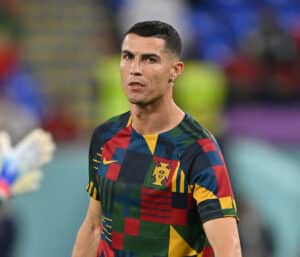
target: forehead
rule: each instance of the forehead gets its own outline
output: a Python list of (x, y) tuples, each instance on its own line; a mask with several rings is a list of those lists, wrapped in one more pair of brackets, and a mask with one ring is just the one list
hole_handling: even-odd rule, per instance
[(163, 54), (161, 53), (166, 52), (165, 45), (165, 40), (160, 38), (154, 37), (144, 37), (134, 34), (130, 33), (132, 34), (127, 34), (124, 39), (122, 45), (122, 51), (127, 50), (129, 51), (137, 54), (150, 53)]

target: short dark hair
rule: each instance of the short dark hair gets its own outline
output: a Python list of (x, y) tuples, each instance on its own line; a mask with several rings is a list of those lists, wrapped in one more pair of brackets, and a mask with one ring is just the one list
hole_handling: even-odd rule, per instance
[(147, 21), (139, 22), (135, 24), (126, 32), (125, 31), (124, 37), (128, 34), (132, 33), (143, 37), (155, 37), (160, 38), (165, 40), (165, 47), (175, 54), (179, 57), (180, 57), (182, 48), (181, 38), (180, 38), (179, 34), (174, 27), (171, 26), (171, 25), (161, 21), (154, 20), (152, 21)]

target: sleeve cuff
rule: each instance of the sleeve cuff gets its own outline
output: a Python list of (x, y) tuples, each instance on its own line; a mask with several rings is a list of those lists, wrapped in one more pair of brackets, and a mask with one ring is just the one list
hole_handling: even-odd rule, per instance
[(236, 217), (237, 219), (237, 214), (235, 209), (222, 209), (221, 203), (220, 203), (219, 199), (211, 199), (201, 202), (198, 206), (198, 213), (200, 218), (202, 222), (203, 223), (209, 220), (226, 217)]
[(95, 187), (93, 182), (91, 180), (86, 188), (87, 193), (88, 191), (89, 196), (93, 198), (94, 199), (99, 201), (100, 199), (99, 200), (99, 195), (96, 187)]

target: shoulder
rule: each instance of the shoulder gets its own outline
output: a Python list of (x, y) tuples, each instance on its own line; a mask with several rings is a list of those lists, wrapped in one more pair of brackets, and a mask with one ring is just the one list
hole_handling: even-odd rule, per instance
[(182, 129), (190, 138), (195, 140), (196, 141), (203, 138), (207, 138), (213, 135), (206, 129), (206, 128), (190, 115), (188, 114), (186, 114), (186, 118), (184, 120), (181, 124)]
[(219, 146), (215, 138), (212, 133), (211, 133), (198, 122), (191, 117), (185, 124), (187, 133), (189, 134), (189, 138), (188, 143), (182, 154), (180, 159), (183, 170), (189, 174), (188, 176), (192, 178), (198, 177), (199, 173), (197, 172), (207, 170), (210, 172), (214, 169), (220, 167), (224, 165), (224, 159)]
[(213, 151), (219, 151), (219, 147), (217, 142), (213, 134), (190, 115), (187, 115), (187, 117), (181, 125), (181, 129), (185, 135), (185, 146), (184, 151), (181, 157), (185, 160), (187, 159), (189, 162), (196, 157), (207, 153)]
[(130, 118), (130, 112), (127, 112), (120, 115), (115, 116), (109, 119), (95, 128), (92, 135), (91, 139), (91, 143), (97, 142), (101, 144), (105, 142), (111, 138), (123, 128), (127, 126)]
[(187, 113), (185, 120), (180, 124), (180, 128), (182, 132), (185, 136), (183, 137), (185, 142), (186, 150), (187, 150), (194, 147), (198, 145), (203, 146), (209, 142), (213, 143), (217, 143), (215, 138), (211, 132), (207, 129), (191, 116)]

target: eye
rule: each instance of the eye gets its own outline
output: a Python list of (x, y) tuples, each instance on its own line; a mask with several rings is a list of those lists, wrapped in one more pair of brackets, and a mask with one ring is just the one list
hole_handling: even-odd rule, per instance
[(157, 61), (158, 60), (154, 57), (153, 57), (150, 56), (146, 58), (146, 61), (149, 63), (156, 63)]
[(122, 54), (122, 59), (125, 60), (131, 60), (133, 57), (133, 55), (129, 53), (126, 52)]

